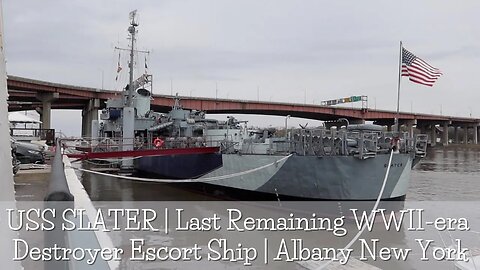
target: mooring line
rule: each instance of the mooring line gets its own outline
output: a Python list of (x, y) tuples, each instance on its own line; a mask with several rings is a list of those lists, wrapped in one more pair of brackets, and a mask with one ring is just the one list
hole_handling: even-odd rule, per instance
[[(369, 215), (368, 220), (372, 221), (375, 215), (375, 212), (377, 209), (385, 188), (391, 166), (393, 154), (393, 151), (391, 151), (387, 168), (386, 172), (381, 189), (378, 196), (374, 206)], [(353, 238), (343, 249), (349, 249), (358, 239), (367, 227), (367, 223), (364, 223), (362, 228), (361, 229)], [(333, 262), (333, 260), (329, 260), (329, 261), (314, 270), (319, 270), (323, 269)], [(341, 252), (337, 253), (337, 257), (341, 256)]]

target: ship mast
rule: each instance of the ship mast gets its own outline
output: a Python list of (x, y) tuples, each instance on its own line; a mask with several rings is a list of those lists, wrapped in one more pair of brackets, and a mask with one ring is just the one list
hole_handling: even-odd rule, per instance
[(133, 107), (133, 100), (134, 84), (133, 85), (134, 77), (134, 48), (135, 40), (136, 28), (138, 24), (135, 19), (136, 14), (136, 10), (135, 10), (130, 13), (130, 19), (131, 19), (129, 28), (128, 29), (129, 34), (130, 32), (131, 40), (130, 56), (129, 71), (129, 79), (128, 96), (126, 104), (127, 107)]
[[(127, 99), (124, 105), (123, 112), (122, 141), (123, 145), (122, 146), (122, 151), (133, 151), (134, 140), (135, 132), (134, 134), (135, 126), (135, 111), (133, 102), (134, 82), (133, 84), (134, 68), (134, 51), (136, 28), (138, 24), (135, 19), (136, 15), (136, 10), (130, 12), (130, 25), (128, 29), (131, 39), (130, 57), (129, 70), (129, 83), (127, 91)], [(133, 168), (133, 160), (129, 159), (123, 159), (122, 162), (121, 169), (128, 170)]]

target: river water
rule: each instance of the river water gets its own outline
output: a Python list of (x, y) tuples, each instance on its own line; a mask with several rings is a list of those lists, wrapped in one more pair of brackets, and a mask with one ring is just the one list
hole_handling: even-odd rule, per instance
[[(425, 209), (425, 214), (422, 220), (422, 225), (439, 218), (468, 218), (469, 230), (463, 231), (456, 228), (452, 230), (443, 230), (428, 224), (423, 231), (411, 230), (406, 225), (399, 230), (384, 230), (363, 233), (360, 237), (368, 242), (379, 238), (380, 247), (411, 249), (411, 253), (406, 260), (368, 260), (367, 262), (381, 269), (453, 269), (453, 262), (444, 260), (436, 260), (432, 252), (433, 246), (443, 249), (451, 245), (454, 239), (462, 239), (462, 247), (475, 248), (480, 247), (480, 186), (480, 147), (451, 146), (445, 148), (441, 147), (429, 148), (427, 155), (413, 170), (406, 202), (403, 208), (408, 209)], [(126, 207), (143, 209), (168, 208), (174, 209), (180, 207), (190, 210), (192, 216), (207, 217), (216, 211), (221, 212), (223, 207), (243, 207), (236, 202), (214, 203), (195, 202), (194, 206), (184, 202), (155, 203), (147, 202), (143, 207), (141, 201), (175, 200), (180, 197), (198, 201), (208, 200), (210, 198), (189, 191), (157, 183), (141, 183), (87, 174), (82, 176), (85, 188), (93, 201), (122, 201), (113, 205), (101, 202), (96, 203), (96, 207)], [(305, 244), (314, 247), (345, 247), (358, 230), (353, 223), (346, 223), (345, 228), (352, 232), (343, 237), (332, 237), (331, 233), (317, 234), (308, 233), (296, 235), (278, 232), (273, 234), (266, 232), (240, 233), (210, 232), (177, 232), (172, 228), (168, 227), (173, 233), (166, 234), (147, 232), (134, 232), (130, 234), (112, 235), (114, 246), (128, 247), (132, 238), (146, 239), (147, 245), (153, 247), (188, 247), (196, 243), (203, 243), (203, 251), (208, 240), (217, 237), (226, 237), (235, 248), (236, 243), (260, 247), (264, 238), (270, 239), (270, 250), (264, 252), (272, 259), (278, 248), (278, 243), (281, 239), (294, 237), (305, 240)], [(120, 269), (243, 269), (242, 263), (195, 261), (133, 262), (126, 259), (121, 262)], [(259, 269), (306, 269), (296, 263), (279, 263), (271, 261), (269, 265), (262, 264), (260, 259), (252, 268)], [(422, 254), (418, 239), (434, 241), (427, 256), (431, 260), (426, 262), (421, 260)], [(279, 212), (263, 207), (249, 212), (249, 214), (268, 217), (277, 215)], [(352, 258), (361, 259), (361, 244), (357, 240), (354, 245)], [(364, 266), (356, 269), (371, 269)], [(415, 216), (405, 219), (414, 220)], [(405, 220), (402, 224), (409, 224)]]
[(467, 200), (480, 200), (480, 147), (451, 146), (444, 148), (443, 147), (429, 148), (427, 155), (412, 171), (410, 186), (407, 196), (407, 200), (423, 201), (427, 200), (444, 201)]

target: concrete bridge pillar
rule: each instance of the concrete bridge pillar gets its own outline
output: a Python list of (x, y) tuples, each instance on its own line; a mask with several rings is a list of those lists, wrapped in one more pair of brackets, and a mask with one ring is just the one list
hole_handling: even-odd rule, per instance
[(87, 109), (86, 111), (84, 107), (84, 109), (82, 109), (81, 128), (81, 137), (88, 137), (86, 136), (87, 128)]
[(417, 121), (415, 120), (407, 120), (403, 122), (402, 125), (405, 125), (407, 131), (410, 137), (413, 137), (414, 135), (414, 125), (417, 125)]
[(82, 111), (82, 137), (91, 137), (92, 135), (92, 121), (94, 120), (98, 120), (98, 110), (100, 106), (100, 100), (98, 99), (91, 99)]
[(471, 143), (475, 144), (478, 144), (478, 130), (479, 126), (478, 125), (474, 125), (473, 128), (473, 142)]
[(431, 145), (432, 147), (436, 145), (437, 136), (436, 135), (436, 128), (435, 124), (432, 124), (431, 126), (430, 135)]
[(459, 128), (460, 127), (456, 126), (454, 128), (454, 140), (455, 144), (456, 144), (460, 143), (459, 138)]
[(464, 144), (468, 144), (468, 125), (465, 125), (463, 129), (464, 129), (464, 137), (463, 142)]
[(42, 102), (42, 105), (40, 117), (40, 121), (42, 121), (42, 128), (45, 129), (50, 129), (51, 127), (51, 105), (54, 100), (58, 98), (59, 98), (59, 93), (38, 93), (36, 97), (36, 98)]
[(49, 100), (42, 100), (42, 113), (40, 119), (42, 122), (42, 128), (45, 129), (50, 129), (51, 127), (51, 101)]
[(442, 143), (444, 146), (448, 146), (449, 141), (448, 132), (449, 126), (449, 122), (444, 122), (443, 125)]

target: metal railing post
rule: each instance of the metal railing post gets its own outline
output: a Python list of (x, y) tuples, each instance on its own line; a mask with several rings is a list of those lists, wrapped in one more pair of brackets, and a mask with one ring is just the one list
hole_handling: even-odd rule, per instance
[(62, 162), (61, 146), (60, 141), (56, 141), (56, 149), (54, 158), (51, 167), (51, 174), (48, 192), (45, 198), (45, 201), (74, 201), (74, 198), (69, 189), (65, 173), (63, 161)]
[[(61, 147), (60, 141), (57, 141), (55, 154), (51, 168), (51, 174), (48, 192), (45, 198), (45, 208), (53, 209), (55, 214), (48, 212), (49, 217), (46, 217), (54, 223), (54, 229), (50, 231), (45, 231), (44, 237), (45, 247), (51, 248), (55, 246), (66, 248), (68, 249), (67, 232), (62, 229), (62, 226), (64, 222), (63, 218), (63, 214), (66, 209), (73, 208), (74, 197), (70, 192), (67, 181), (64, 168), (64, 164), (62, 160)], [(54, 270), (69, 270), (69, 261), (55, 260), (53, 259), (49, 261), (45, 261), (45, 269)]]

